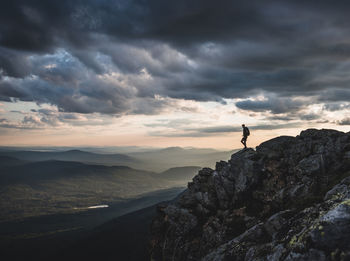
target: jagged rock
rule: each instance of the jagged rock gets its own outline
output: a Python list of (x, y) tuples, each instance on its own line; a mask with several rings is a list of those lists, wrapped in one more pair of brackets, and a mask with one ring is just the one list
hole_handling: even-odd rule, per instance
[(293, 213), (293, 211), (291, 210), (284, 210), (273, 215), (269, 218), (268, 218), (264, 224), (264, 227), (266, 231), (271, 237), (273, 241), (277, 239), (278, 233), (282, 232), (281, 230), (287, 226), (288, 226), (288, 219)]
[[(289, 144), (295, 142), (295, 137), (287, 136), (281, 136), (276, 138), (275, 138), (262, 143), (256, 148), (256, 151), (261, 154), (265, 155), (265, 157), (271, 159), (276, 158), (274, 159), (279, 159), (284, 156), (285, 151), (289, 148)], [(300, 152), (305, 151), (304, 147), (303, 150), (297, 150)]]
[(310, 233), (313, 244), (317, 247), (321, 249), (330, 249), (330, 250), (338, 248), (342, 250), (346, 250), (349, 248), (350, 228), (350, 199), (342, 202), (334, 208), (330, 210), (319, 219), (319, 223), (317, 227), (313, 229)]
[(333, 130), (323, 130), (309, 129), (300, 133), (297, 137), (282, 136), (265, 142), (255, 149), (244, 149), (234, 154), (228, 162), (221, 161), (216, 164), (215, 170), (204, 168), (195, 176), (185, 192), (172, 205), (160, 207), (152, 225), (151, 251), (153, 260), (240, 260), (244, 261), (275, 260), (350, 260), (350, 254), (350, 164), (350, 133), (344, 133)]
[(302, 253), (304, 254), (292, 252), (283, 260), (288, 261), (325, 261), (326, 259), (326, 257), (323, 251), (320, 251), (315, 249), (311, 249), (306, 253)]
[(284, 248), (283, 244), (278, 244), (272, 249), (271, 253), (267, 255), (267, 260), (272, 261), (277, 261), (281, 259), (286, 252), (287, 251), (286, 248)]
[[(340, 183), (335, 186), (330, 190), (327, 192), (324, 198), (324, 200), (328, 200), (333, 199), (333, 200), (337, 199), (341, 199), (350, 198), (350, 176), (348, 177), (344, 178)], [(350, 175), (350, 173), (348, 174)]]

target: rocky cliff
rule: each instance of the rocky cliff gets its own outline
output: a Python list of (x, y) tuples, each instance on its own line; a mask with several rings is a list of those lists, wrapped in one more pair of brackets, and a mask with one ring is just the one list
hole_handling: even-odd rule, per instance
[(282, 136), (263, 143), (255, 149), (245, 149), (233, 154), (228, 162), (218, 162), (215, 169), (203, 168), (188, 185), (188, 189), (171, 204), (158, 206), (158, 213), (152, 223), (151, 255), (153, 260), (202, 260), (206, 261), (223, 260), (350, 260), (350, 134), (331, 130), (308, 129), (296, 137)]

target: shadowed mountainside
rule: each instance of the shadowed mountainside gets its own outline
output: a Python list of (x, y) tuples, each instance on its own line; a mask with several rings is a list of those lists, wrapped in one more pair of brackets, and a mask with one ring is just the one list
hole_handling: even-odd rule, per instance
[(19, 165), (26, 163), (26, 161), (20, 160), (16, 158), (10, 156), (4, 155), (0, 155), (0, 168), (3, 167), (5, 167)]
[(140, 261), (141, 260), (149, 260), (148, 249), (148, 242), (150, 235), (149, 227), (152, 219), (155, 213), (155, 204), (165, 200), (170, 200), (177, 196), (184, 188), (172, 188), (144, 194), (137, 198), (110, 205), (109, 208), (95, 209), (86, 210), (78, 213), (60, 214), (49, 215), (29, 218), (18, 221), (4, 222), (0, 223), (0, 250), (2, 260), (20, 261), (25, 260), (128, 260)]
[(156, 206), (152, 206), (125, 215), (112, 220), (98, 227), (89, 233), (90, 234), (83, 239), (60, 251), (54, 258), (54, 260), (111, 260), (146, 261), (150, 260), (148, 249), (148, 242), (150, 238), (150, 227), (152, 218), (156, 213)]
[(172, 204), (158, 206), (158, 213), (152, 223), (152, 260), (201, 260), (205, 261), (224, 260), (240, 260), (244, 261), (263, 260), (350, 260), (350, 254), (350, 161), (350, 134), (331, 130), (308, 129), (296, 137), (283, 136), (264, 142), (255, 149), (245, 149), (233, 154), (228, 162), (218, 162), (215, 169), (204, 168), (195, 176), (185, 192)]

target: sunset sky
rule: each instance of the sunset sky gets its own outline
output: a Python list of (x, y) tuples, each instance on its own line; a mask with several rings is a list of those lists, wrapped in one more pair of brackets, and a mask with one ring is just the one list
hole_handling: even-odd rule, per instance
[(174, 1), (154, 0), (47, 0), (12, 0), (2, 4), (0, 10), (0, 145), (33, 146), (145, 146), (164, 147), (173, 146), (229, 149), (240, 148), (241, 124), (245, 123), (252, 131), (247, 146), (255, 146), (265, 140), (281, 135), (296, 135), (305, 128), (331, 128), (349, 132), (350, 125), (350, 1), (305, 1), (246, 1), (178, 0)]

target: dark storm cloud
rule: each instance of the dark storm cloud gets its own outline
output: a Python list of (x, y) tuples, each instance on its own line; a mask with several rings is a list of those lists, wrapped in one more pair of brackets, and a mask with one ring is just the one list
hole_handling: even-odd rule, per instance
[(309, 113), (311, 114), (304, 114), (300, 115), (300, 119), (307, 121), (318, 120), (321, 116), (317, 114), (313, 113)]
[(8, 102), (12, 101), (12, 99), (13, 97), (18, 98), (24, 98), (24, 94), (20, 91), (16, 90), (17, 89), (13, 87), (12, 84), (8, 83), (0, 83), (0, 101), (8, 101)]
[[(133, 113), (154, 114), (173, 104), (154, 97), (158, 96), (225, 103), (224, 98), (244, 98), (235, 105), (243, 110), (276, 114), (301, 111), (307, 105), (294, 97), (311, 97), (309, 102), (320, 103), (346, 101), (350, 99), (348, 72), (350, 68), (348, 61), (350, 57), (350, 20), (348, 16), (350, 5), (349, 1), (238, 1), (226, 0), (213, 2), (209, 0), (177, 1), (149, 0), (121, 0), (111, 1), (103, 0), (67, 1), (12, 0), (2, 4), (0, 11), (0, 100), (11, 101), (11, 99), (56, 105), (61, 111), (85, 113), (99, 112), (109, 114)], [(106, 82), (99, 77), (112, 71), (117, 72), (117, 83)], [(257, 101), (251, 98), (262, 93), (268, 96), (267, 101)], [(70, 55), (61, 55), (65, 51)]]
[(350, 118), (345, 118), (337, 122), (338, 125), (350, 125)]
[[(203, 137), (212, 136), (216, 134), (220, 134), (238, 132), (242, 132), (242, 126), (214, 126), (216, 127), (194, 128), (183, 129), (180, 131), (173, 132), (169, 131), (155, 131), (148, 133), (153, 136), (172, 137)], [(299, 123), (295, 122), (293, 123), (279, 124), (269, 125), (271, 124), (258, 125), (248, 126), (250, 130), (272, 130), (301, 127), (302, 125)]]
[(272, 116), (270, 116), (266, 117), (267, 120), (278, 121), (290, 121), (301, 120), (311, 122), (311, 121), (315, 121), (318, 123), (323, 123), (324, 120), (320, 120), (320, 119), (322, 116), (322, 114), (312, 113), (307, 113), (304, 111), (295, 111), (297, 112), (278, 114), (272, 114)]
[(346, 84), (345, 89), (340, 89), (328, 90), (322, 93), (319, 99), (320, 101), (333, 102), (337, 101), (348, 102), (350, 99), (350, 91), (348, 86)]
[(324, 105), (323, 108), (324, 110), (331, 111), (338, 111), (348, 109), (350, 109), (350, 103), (341, 103), (337, 102), (339, 103), (329, 103)]
[[(218, 126), (214, 127), (200, 128), (194, 129), (190, 129), (190, 131), (194, 131), (202, 133), (223, 133), (238, 132), (242, 132), (242, 127), (240, 126), (233, 127), (231, 126)], [(249, 126), (248, 125), (249, 129), (256, 130), (263, 130), (282, 129), (287, 128), (296, 127), (300, 126), (300, 123), (289, 123), (285, 124), (281, 124), (269, 125), (267, 124), (263, 125), (259, 125)]]
[(277, 115), (277, 117), (275, 114), (274, 116), (270, 116), (266, 118), (269, 120), (276, 121), (288, 121), (295, 120), (295, 118), (293, 117), (291, 117), (287, 115), (283, 115), (281, 116)]
[(210, 127), (202, 128), (190, 129), (190, 131), (195, 131), (201, 133), (223, 133), (238, 132), (242, 131), (242, 127), (238, 126), (237, 127), (227, 126), (218, 126), (214, 127)]
[(45, 103), (56, 105), (60, 111), (65, 112), (91, 113), (98, 112), (108, 114), (137, 113), (152, 114), (152, 110), (159, 110), (168, 104), (164, 100), (151, 100), (149, 105), (145, 100), (137, 101), (133, 101), (135, 91), (131, 88), (126, 88), (122, 86), (122, 82), (112, 77), (109, 81), (107, 76), (107, 80), (92, 73), (77, 59), (66, 52), (62, 51), (52, 55), (34, 57), (31, 62), (34, 74), (28, 77), (23, 78), (4, 78), (0, 83), (0, 100), (9, 101), (10, 97), (19, 100), (36, 102), (40, 104)]
[(308, 104), (307, 102), (303, 100), (286, 98), (268, 97), (267, 99), (263, 100), (252, 100), (250, 99), (237, 102), (236, 105), (239, 109), (246, 110), (258, 112), (271, 111), (271, 113), (275, 114), (288, 113), (295, 112), (300, 110)]
[[(66, 0), (59, 1), (15, 0), (2, 5), (1, 13), (2, 31), (1, 45), (22, 50), (44, 51), (51, 50), (62, 38), (71, 44), (77, 46), (84, 46), (89, 33), (97, 32), (128, 40), (142, 38), (157, 39), (183, 45), (198, 42), (218, 40), (230, 38), (230, 34), (236, 34), (242, 36), (254, 33), (260, 35), (267, 34), (271, 29), (263, 33), (258, 29), (264, 27), (267, 29), (274, 26), (261, 18), (262, 14), (259, 9), (265, 7), (257, 1), (247, 4), (242, 2), (225, 0), (214, 4), (210, 0), (182, 1), (175, 1), (167, 2), (160, 0), (109, 1), (103, 0), (70, 1)], [(262, 25), (256, 29), (255, 25)]]
[(0, 81), (2, 77), (2, 74), (10, 75), (16, 77), (23, 77), (29, 74), (30, 74), (30, 69), (24, 53), (22, 52), (17, 52), (13, 50), (8, 49), (0, 47)]
[(34, 130), (43, 129), (43, 124), (39, 121), (34, 118), (26, 116), (23, 120), (22, 122), (11, 122), (6, 119), (0, 119), (0, 129), (4, 128), (7, 129), (15, 129), (30, 130)]

